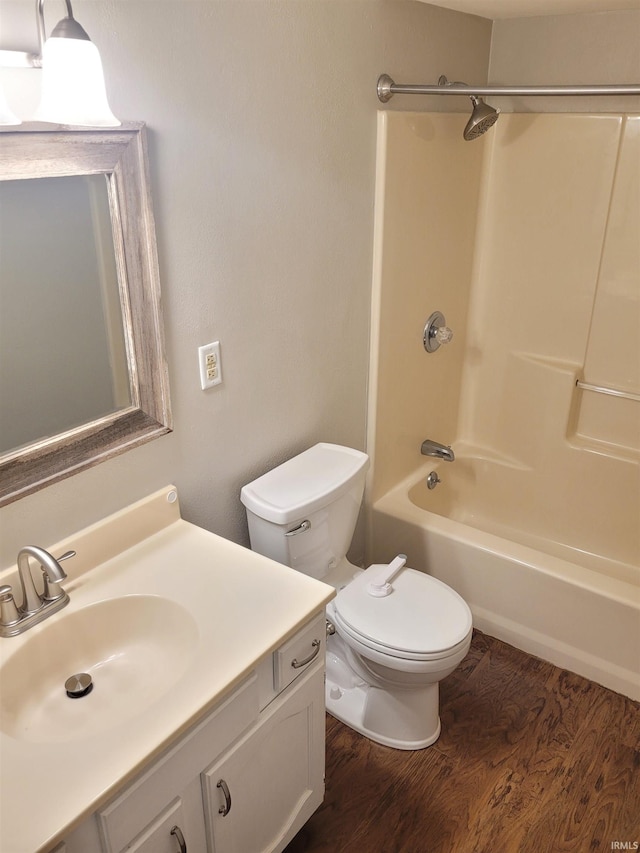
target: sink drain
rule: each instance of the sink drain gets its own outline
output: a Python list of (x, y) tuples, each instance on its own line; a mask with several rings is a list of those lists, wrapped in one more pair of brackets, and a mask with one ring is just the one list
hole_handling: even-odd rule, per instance
[(89, 694), (92, 690), (94, 685), (90, 674), (86, 673), (79, 673), (71, 676), (65, 681), (65, 689), (68, 697), (74, 699), (81, 698)]

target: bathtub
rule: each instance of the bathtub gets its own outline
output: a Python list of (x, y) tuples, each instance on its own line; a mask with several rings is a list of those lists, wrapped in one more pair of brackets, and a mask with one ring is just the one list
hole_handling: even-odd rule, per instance
[[(468, 487), (468, 480), (478, 481), (477, 460), (458, 458), (454, 464), (431, 461), (372, 503), (368, 520), (370, 552), (378, 563), (401, 553), (407, 554), (409, 565), (442, 580), (464, 597), (472, 610), (475, 627), (518, 648), (585, 677), (636, 700), (640, 700), (640, 569), (631, 562), (596, 555), (543, 536), (535, 525), (517, 524), (517, 513), (506, 510), (498, 514), (500, 525), (483, 508), (489, 496)], [(426, 476), (436, 470), (442, 481), (432, 490), (427, 489)]]

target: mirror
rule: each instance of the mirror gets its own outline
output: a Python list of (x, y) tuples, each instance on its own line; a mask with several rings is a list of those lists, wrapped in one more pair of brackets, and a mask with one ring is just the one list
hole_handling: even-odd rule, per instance
[(108, 198), (108, 183), (103, 175), (75, 176), (0, 182), (0, 257), (3, 261), (0, 276), (0, 402), (0, 454), (71, 429), (131, 405), (129, 377)]
[(171, 418), (163, 337), (154, 222), (147, 177), (146, 138), (142, 123), (129, 123), (111, 131), (70, 131), (34, 129), (26, 125), (0, 129), (0, 421), (0, 506), (171, 430)]

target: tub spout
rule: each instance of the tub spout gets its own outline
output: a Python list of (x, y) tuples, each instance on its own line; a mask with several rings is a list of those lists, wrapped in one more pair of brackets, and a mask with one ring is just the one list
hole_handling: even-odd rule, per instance
[(455, 460), (455, 455), (450, 446), (446, 446), (437, 442), (427, 439), (421, 444), (421, 454), (426, 456), (438, 458), (447, 461), (451, 462)]

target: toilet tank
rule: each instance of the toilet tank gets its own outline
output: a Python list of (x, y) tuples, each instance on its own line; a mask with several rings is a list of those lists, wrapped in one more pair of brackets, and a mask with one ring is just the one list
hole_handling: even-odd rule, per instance
[(322, 578), (345, 557), (353, 536), (362, 499), (369, 459), (366, 453), (338, 445), (319, 443), (246, 485), (241, 489), (241, 500), (246, 509), (252, 550), (318, 579)]

